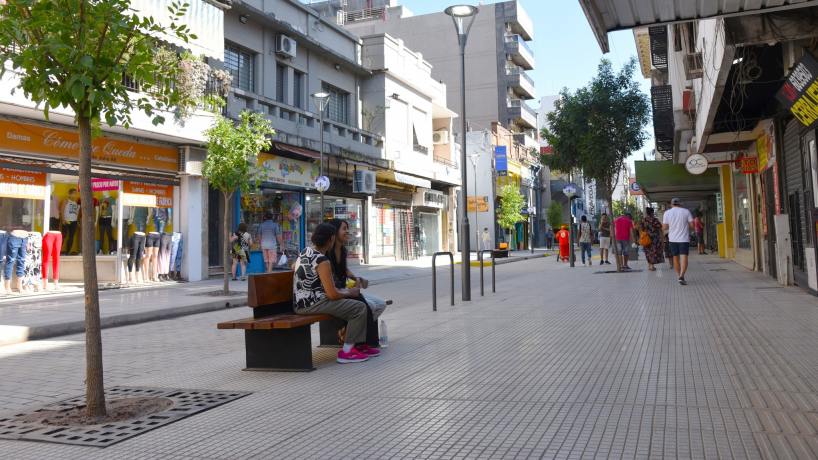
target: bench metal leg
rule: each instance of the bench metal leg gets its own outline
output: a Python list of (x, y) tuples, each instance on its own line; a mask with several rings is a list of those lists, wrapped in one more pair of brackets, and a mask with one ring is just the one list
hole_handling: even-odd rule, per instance
[(320, 342), (319, 347), (326, 348), (340, 348), (337, 332), (341, 328), (347, 323), (340, 319), (334, 318), (332, 319), (319, 322)]
[(310, 371), (314, 370), (313, 364), (310, 325), (296, 328), (288, 329), (256, 330), (245, 330), (246, 361), (247, 366), (244, 370), (273, 371)]

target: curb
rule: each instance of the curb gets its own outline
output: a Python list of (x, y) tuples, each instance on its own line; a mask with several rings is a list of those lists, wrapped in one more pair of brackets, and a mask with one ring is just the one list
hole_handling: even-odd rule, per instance
[[(231, 308), (247, 306), (247, 299), (245, 295), (225, 298), (220, 300), (199, 304), (135, 313), (115, 315), (101, 318), (101, 329), (106, 329), (168, 319)], [(72, 321), (64, 323), (57, 323), (31, 327), (21, 326), (8, 326), (6, 331), (0, 330), (0, 346), (9, 345), (28, 341), (45, 339), (85, 332), (85, 321)]]

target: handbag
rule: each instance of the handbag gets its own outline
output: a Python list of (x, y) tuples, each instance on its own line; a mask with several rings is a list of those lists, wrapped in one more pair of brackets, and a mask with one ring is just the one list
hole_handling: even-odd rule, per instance
[(647, 231), (643, 230), (640, 230), (639, 243), (642, 247), (647, 247), (651, 245), (652, 241), (650, 236)]

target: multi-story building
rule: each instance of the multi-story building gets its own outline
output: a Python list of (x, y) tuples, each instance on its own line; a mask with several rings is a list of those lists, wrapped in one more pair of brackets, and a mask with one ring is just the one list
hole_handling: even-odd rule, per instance
[[(128, 271), (123, 257), (132, 250), (129, 243), (134, 232), (164, 234), (163, 238), (182, 242), (181, 272), (184, 278), (193, 281), (202, 279), (207, 273), (201, 248), (206, 239), (206, 187), (201, 177), (201, 161), (204, 157), (204, 130), (210, 126), (214, 115), (199, 109), (181, 122), (169, 113), (164, 124), (155, 127), (148, 116), (134, 111), (130, 127), (102, 125), (102, 134), (94, 139), (93, 190), (97, 218), (97, 248), (81, 247), (78, 224), (78, 141), (73, 112), (62, 108), (51, 109), (47, 120), (41, 109), (17, 90), (20, 75), (10, 69), (0, 81), (0, 158), (3, 164), (0, 176), (0, 231), (18, 230), (34, 233), (63, 233), (59, 270), (60, 281), (78, 281), (82, 279), (81, 251), (97, 251), (97, 274), (101, 283), (128, 282)], [(224, 57), (222, 26), (226, 4), (213, 0), (189, 0), (190, 8), (181, 19), (198, 37), (187, 43), (173, 43), (212, 63), (219, 63)], [(170, 0), (134, 0), (130, 4), (137, 14), (153, 17), (162, 23), (166, 21)], [(161, 275), (177, 269), (166, 260), (159, 266), (159, 259), (149, 272)], [(139, 95), (139, 82), (127, 80), (135, 98)]]

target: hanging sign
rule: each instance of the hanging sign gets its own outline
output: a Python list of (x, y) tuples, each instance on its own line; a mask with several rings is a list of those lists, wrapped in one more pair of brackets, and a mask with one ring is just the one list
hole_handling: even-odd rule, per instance
[(719, 191), (715, 193), (716, 202), (717, 218), (717, 222), (722, 222), (724, 221), (724, 217), (723, 200), (722, 195)]
[(704, 156), (700, 154), (693, 154), (688, 157), (685, 163), (685, 168), (690, 174), (697, 175), (703, 174), (707, 169), (709, 165), (708, 159)]
[(754, 157), (741, 156), (737, 160), (738, 166), (743, 174), (753, 174), (758, 172), (758, 158)]
[(265, 153), (258, 154), (257, 164), (259, 169), (261, 181), (276, 184), (281, 184), (295, 186), (305, 188), (313, 188), (315, 181), (319, 174), (319, 164), (305, 161), (296, 160)]
[(467, 212), (489, 212), (488, 200), (488, 196), (467, 196)]
[(573, 198), (577, 193), (577, 189), (576, 185), (572, 184), (566, 184), (563, 189), (563, 193), (569, 198)]
[(495, 169), (498, 176), (507, 176), (508, 172), (508, 167), (507, 146), (495, 146)]
[(640, 196), (644, 195), (640, 185), (637, 183), (635, 178), (629, 178), (629, 195), (632, 196)]
[(119, 180), (106, 179), (94, 178), (92, 180), (92, 192), (113, 191), (117, 191), (119, 188)]
[(818, 61), (811, 53), (805, 52), (804, 56), (793, 68), (776, 96), (804, 126), (811, 127), (818, 126)]
[(320, 176), (315, 179), (315, 189), (322, 193), (327, 191), (330, 187), (330, 179), (326, 176)]
[(0, 196), (4, 197), (28, 199), (45, 200), (46, 173), (26, 171), (0, 167)]

